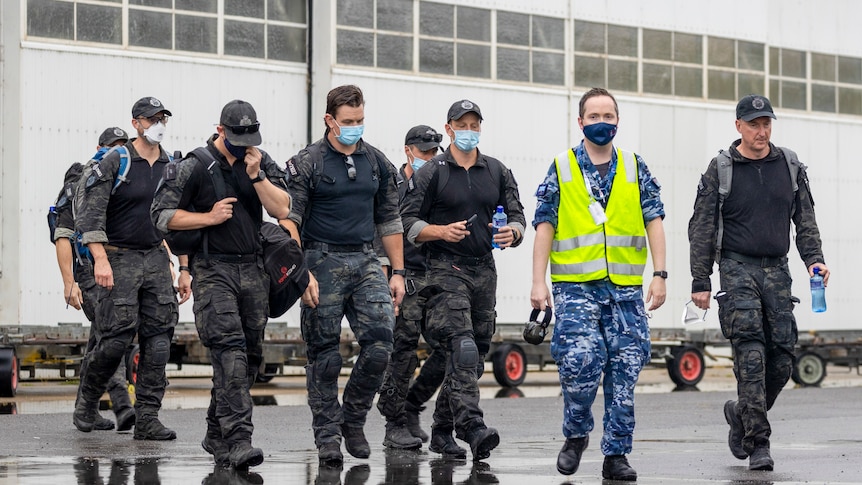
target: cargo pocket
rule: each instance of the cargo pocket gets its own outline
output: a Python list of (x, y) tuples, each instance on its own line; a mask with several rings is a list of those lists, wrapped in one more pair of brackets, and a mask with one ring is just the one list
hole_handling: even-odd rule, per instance
[(176, 326), (178, 319), (178, 303), (175, 295), (157, 295), (158, 307), (156, 311), (156, 324), (161, 326), (163, 328), (173, 328)]
[(301, 328), (302, 338), (310, 346), (322, 346), (328, 344), (336, 344), (340, 341), (341, 327), (341, 320), (343, 316), (341, 305), (318, 305), (316, 308), (302, 307)]
[(716, 300), (719, 305), (719, 317), (722, 334), (728, 339), (732, 339), (747, 335), (756, 335), (762, 332), (762, 306), (760, 300), (742, 299), (738, 298), (730, 292), (720, 292), (716, 296)]
[(135, 329), (137, 321), (137, 309), (138, 307), (136, 298), (121, 298), (108, 296), (99, 301), (97, 311), (97, 321), (103, 336), (110, 336), (117, 335), (127, 330)]

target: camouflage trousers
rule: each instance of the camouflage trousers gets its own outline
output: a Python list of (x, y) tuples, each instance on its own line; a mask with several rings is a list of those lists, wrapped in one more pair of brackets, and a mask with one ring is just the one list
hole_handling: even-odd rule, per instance
[[(340, 425), (364, 427), (367, 414), (381, 385), (393, 346), (394, 310), (388, 284), (376, 255), (369, 245), (363, 252), (340, 252), (308, 248), (304, 252), (308, 267), (317, 280), (320, 289), (319, 304), (314, 308), (301, 305), (301, 332), (307, 346), (308, 362), (306, 366), (308, 400), (312, 415), (312, 424), (316, 446), (341, 439)], [(337, 380), (342, 366), (342, 359), (339, 349), (342, 319), (345, 315), (360, 347), (360, 351), (343, 393), (343, 405), (339, 404)]]
[[(405, 410), (414, 413), (419, 413), (425, 404), (439, 388), (445, 376), (446, 360), (446, 351), (438, 345), (436, 341), (427, 335), (425, 324), (425, 296), (420, 294), (426, 286), (426, 273), (409, 270), (405, 280), (406, 293), (400, 306), (394, 329), (394, 347), (381, 389), (377, 407), (388, 423), (403, 426), (407, 421)], [(411, 387), (409, 382), (419, 364), (416, 352), (421, 333), (432, 350)]]
[(591, 408), (601, 381), (604, 398), (603, 433), (600, 449), (605, 456), (631, 453), (635, 423), (634, 390), (640, 372), (650, 357), (650, 340), (648, 323), (640, 287), (631, 292), (632, 299), (618, 300), (618, 287), (607, 280), (587, 283), (554, 283), (553, 288), (556, 321), (550, 347), (552, 356), (557, 363), (564, 403), (562, 432), (566, 438), (585, 437), (595, 428)]
[[(99, 339), (98, 327), (94, 324), (96, 307), (96, 292), (94, 288), (96, 284), (94, 280), (92, 262), (87, 261), (76, 265), (75, 278), (82, 292), (82, 308), (91, 325), (85, 356), (93, 351)], [(110, 378), (106, 386), (106, 390), (110, 397), (112, 404), (112, 411), (116, 414), (132, 406), (127, 385), (125, 357), (120, 362), (116, 371)], [(88, 361), (85, 357), (82, 361), (79, 376), (82, 383), (88, 368)], [(80, 385), (76, 399), (76, 404), (80, 398), (81, 392)]]
[(791, 279), (787, 263), (769, 267), (761, 267), (725, 258), (719, 264), (721, 289), (716, 298), (719, 305), (719, 318), (722, 332), (731, 342), (734, 358), (734, 372), (737, 380), (738, 408), (745, 430), (742, 447), (750, 454), (757, 447), (769, 444), (771, 429), (766, 412), (772, 408), (779, 394), (791, 376), (794, 363), (794, 348), (797, 341), (797, 326), (792, 312)]
[(263, 260), (259, 256), (256, 261), (241, 263), (220, 261), (214, 258), (194, 257), (192, 264), (195, 324), (202, 344), (210, 350), (213, 372), (211, 398), (206, 418), (208, 436), (221, 439), (230, 445), (250, 441), (253, 431), (252, 416), (253, 406), (250, 389), (256, 379), (262, 360), (264, 331), (268, 315), (269, 279), (263, 268)]
[(112, 291), (98, 285), (94, 285), (92, 298), (96, 303), (94, 326), (98, 332), (96, 344), (85, 358), (87, 370), (81, 381), (81, 397), (88, 402), (97, 402), (125, 356), (127, 349), (137, 334), (140, 351), (137, 377), (135, 411), (139, 420), (157, 416), (167, 384), (165, 367), (170, 355), (170, 344), (178, 318), (178, 306), (171, 276), (167, 252), (162, 245), (148, 250), (120, 249), (105, 249), (113, 272), (114, 286)]
[(445, 432), (455, 431), (457, 438), (468, 439), (472, 432), (485, 427), (482, 411), (479, 406), (478, 380), (484, 369), (484, 359), (490, 347), (490, 341), (494, 332), (496, 315), (495, 309), (497, 276), (493, 258), (489, 255), (480, 262), (472, 264), (434, 259), (428, 260), (428, 286), (425, 290), (426, 295), (427, 333), (447, 351), (447, 361), (445, 377), (436, 402), (433, 427)]

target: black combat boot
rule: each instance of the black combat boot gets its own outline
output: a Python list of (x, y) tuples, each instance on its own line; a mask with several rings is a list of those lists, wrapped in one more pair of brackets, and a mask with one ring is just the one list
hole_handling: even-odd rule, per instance
[(602, 473), (604, 479), (623, 481), (637, 481), (637, 473), (629, 464), (625, 455), (609, 455), (604, 458)]
[(419, 438), (423, 444), (429, 441), (429, 436), (422, 428), (420, 424), (419, 411), (413, 411), (405, 408), (405, 413), (407, 420), (407, 428), (412, 436)]
[(499, 445), (499, 435), (496, 429), (486, 427), (477, 429), (468, 434), (468, 441), (470, 445), (473, 457), (473, 461), (478, 461), (486, 459), (490, 456), (490, 452)]
[(134, 433), (134, 440), (154, 440), (159, 441), (172, 440), (176, 439), (176, 433), (172, 430), (166, 427), (155, 417), (147, 417), (136, 422)]
[(114, 422), (109, 419), (105, 418), (97, 411), (96, 411), (94, 424), (93, 429), (96, 430), (112, 430), (115, 426)]
[(116, 413), (117, 423), (117, 432), (129, 431), (134, 427), (136, 418), (136, 414), (134, 408), (128, 407), (122, 410), (121, 410)]
[(264, 456), (262, 450), (259, 448), (252, 447), (251, 443), (247, 441), (243, 441), (233, 445), (230, 450), (229, 458), (230, 462), (230, 465), (239, 470), (247, 469), (250, 467), (260, 465), (264, 460)]
[(370, 457), (370, 446), (364, 434), (364, 431), (362, 427), (354, 426), (350, 426), (346, 424), (342, 424), (341, 428), (343, 437), (347, 451), (354, 457), (363, 459)]
[(748, 457), (748, 453), (745, 452), (742, 443), (745, 432), (741, 419), (736, 410), (736, 401), (730, 400), (724, 404), (724, 413), (726, 420), (730, 427), (728, 438), (728, 445), (732, 454), (738, 459), (742, 460)]
[(466, 450), (459, 446), (452, 435), (452, 430), (444, 430), (432, 427), (432, 433), (429, 446), (429, 450), (433, 452), (442, 454), (446, 457), (462, 459), (466, 458)]
[(422, 440), (412, 435), (406, 426), (393, 423), (387, 423), (385, 437), (383, 443), (384, 446), (388, 448), (399, 449), (416, 449), (422, 447)]
[(753, 470), (772, 471), (774, 466), (774, 462), (770, 454), (770, 450), (768, 445), (764, 446), (759, 446), (751, 453), (750, 458), (749, 469)]
[(567, 439), (558, 455), (556, 466), (558, 472), (564, 475), (572, 475), (577, 471), (583, 452), (587, 447), (589, 442), (589, 436), (584, 437), (570, 438)]
[(227, 443), (223, 440), (221, 436), (217, 435), (215, 431), (208, 430), (207, 433), (201, 443), (203, 449), (214, 457), (215, 464), (220, 467), (230, 467), (230, 449)]
[[(340, 466), (343, 462), (343, 455), (341, 451), (341, 444), (337, 441), (329, 441), (324, 443), (318, 447), (318, 452), (319, 462), (331, 466)], [(339, 474), (340, 476), (340, 469)]]
[(91, 432), (94, 428), (98, 413), (97, 407), (97, 403), (88, 403), (83, 399), (79, 399), (75, 407), (73, 414), (73, 423), (79, 431), (86, 432)]

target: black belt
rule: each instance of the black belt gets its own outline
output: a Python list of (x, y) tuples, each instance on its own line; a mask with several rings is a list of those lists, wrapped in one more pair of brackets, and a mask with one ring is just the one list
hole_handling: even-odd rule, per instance
[(754, 265), (762, 267), (770, 267), (784, 265), (787, 261), (787, 257), (758, 257), (750, 256), (727, 250), (722, 250), (721, 253), (722, 258), (731, 259), (740, 262)]
[(304, 249), (314, 249), (326, 252), (364, 252), (373, 249), (371, 243), (366, 243), (354, 245), (339, 245), (313, 241), (309, 241), (304, 244)]
[(437, 253), (433, 252), (428, 255), (429, 259), (451, 262), (463, 265), (482, 265), (493, 261), (493, 256), (489, 253), (480, 257), (472, 257), (448, 254), (449, 253)]
[(254, 253), (250, 254), (227, 254), (209, 253), (208, 258), (219, 261), (223, 262), (234, 263), (251, 263), (256, 262), (257, 258), (257, 254)]
[(406, 272), (406, 277), (414, 277), (423, 278), (426, 274), (425, 270), (415, 270), (407, 269)]

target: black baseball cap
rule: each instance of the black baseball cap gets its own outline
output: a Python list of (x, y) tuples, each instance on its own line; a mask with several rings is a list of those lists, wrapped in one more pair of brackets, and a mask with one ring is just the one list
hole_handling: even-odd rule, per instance
[(134, 105), (132, 109), (132, 116), (136, 119), (142, 117), (147, 118), (155, 115), (161, 112), (165, 112), (168, 116), (172, 116), (172, 114), (156, 97), (145, 97), (138, 100)]
[(425, 125), (416, 125), (407, 132), (405, 139), (405, 145), (415, 145), (420, 151), (427, 151), (433, 148), (440, 148), (440, 141), (442, 141), (442, 135), (429, 126)]
[(129, 137), (125, 131), (118, 127), (109, 127), (103, 131), (98, 140), (98, 146), (107, 146), (112, 144), (119, 140), (128, 141)]
[(469, 112), (475, 112), (481, 122), (483, 119), (479, 106), (468, 100), (464, 99), (453, 103), (448, 112), (447, 117), (447, 122), (454, 120), (459, 120), (464, 115)]
[(760, 95), (751, 94), (742, 98), (738, 103), (736, 109), (736, 118), (747, 122), (757, 118), (766, 116), (777, 119), (773, 111), (770, 101), (765, 97)]
[(225, 127), (225, 134), (229, 142), (235, 146), (257, 146), (261, 144), (262, 139), (259, 130), (259, 122), (254, 108), (247, 102), (240, 100), (233, 100), (226, 104), (221, 113), (220, 124)]

